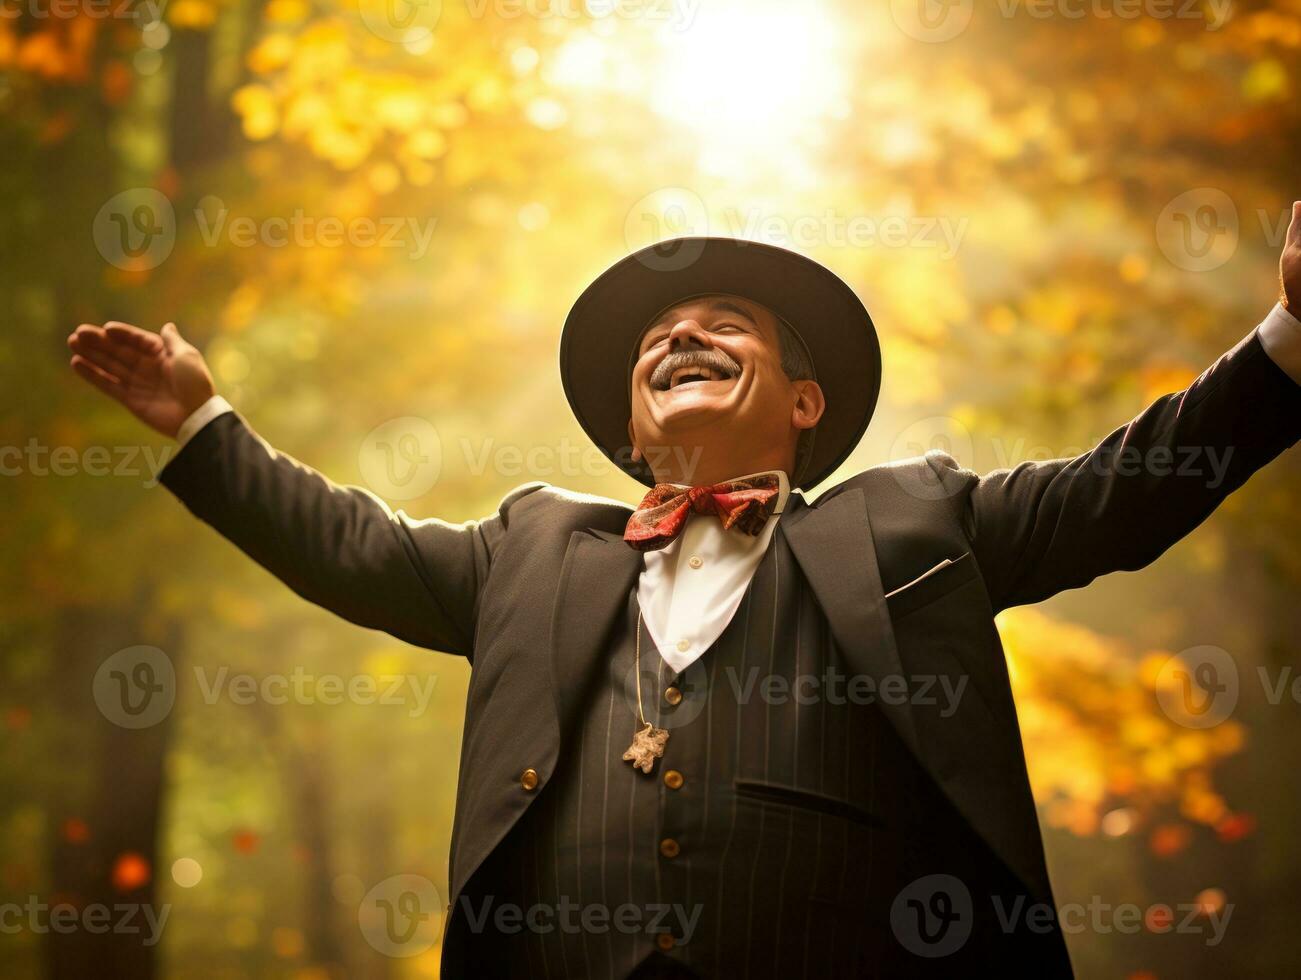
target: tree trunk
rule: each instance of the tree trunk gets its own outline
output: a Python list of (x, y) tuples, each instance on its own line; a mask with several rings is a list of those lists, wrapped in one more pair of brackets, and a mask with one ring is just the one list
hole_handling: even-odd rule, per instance
[[(66, 683), (60, 685), (61, 715), (71, 725), (62, 752), (90, 760), (89, 779), (79, 786), (65, 783), (49, 807), (51, 891), (43, 900), (49, 906), (67, 904), (81, 911), (74, 928), (46, 933), (47, 975), (52, 980), (82, 980), (89, 976), (109, 980), (152, 980), (156, 973), (155, 950), (167, 918), (157, 899), (160, 812), (164, 783), (164, 763), (174, 728), (170, 709), (155, 721), (135, 729), (119, 724), (108, 696), (112, 688), (94, 681), (100, 664), (116, 651), (138, 645), (144, 635), (142, 612), (150, 598), (145, 592), (136, 608), (127, 610), (66, 609), (60, 621), (54, 655)], [(153, 641), (174, 664), (182, 643), (182, 628), (170, 621)], [(175, 698), (175, 682), (162, 679), (148, 697)], [(139, 707), (142, 693), (125, 687), (123, 696)], [(95, 920), (86, 913), (101, 907), (108, 911)], [(132, 675), (129, 667), (122, 675), (128, 684)], [(152, 720), (157, 709), (139, 717)]]

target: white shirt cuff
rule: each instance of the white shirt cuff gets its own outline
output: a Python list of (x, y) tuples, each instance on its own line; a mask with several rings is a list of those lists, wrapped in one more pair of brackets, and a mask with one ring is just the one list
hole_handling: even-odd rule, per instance
[(1301, 321), (1280, 304), (1276, 304), (1258, 328), (1259, 339), (1268, 356), (1295, 382), (1301, 384)]
[(178, 449), (184, 446), (190, 439), (215, 418), (228, 412), (232, 412), (233, 408), (225, 398), (219, 395), (213, 395), (197, 409), (181, 424), (176, 436)]

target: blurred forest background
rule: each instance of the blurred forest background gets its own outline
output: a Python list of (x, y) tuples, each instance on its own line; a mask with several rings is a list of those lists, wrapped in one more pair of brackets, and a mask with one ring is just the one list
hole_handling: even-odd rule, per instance
[[(865, 298), (884, 340), (883, 407), (842, 474), (941, 444), (980, 470), (1081, 451), (1161, 394), (1179, 389), (1259, 322), (1277, 296), (1277, 261), (1291, 200), (1301, 195), (1300, 1), (902, 2), (399, 0), (5, 0), (0, 21), (1, 198), (0, 461), (0, 903), (142, 903), (170, 910), (157, 945), (129, 935), (48, 934), (16, 914), (0, 929), (0, 972), (6, 977), (436, 977), (439, 945), (394, 958), (370, 941), (359, 908), (367, 891), (393, 874), (420, 875), (444, 890), (467, 666), (343, 624), (300, 601), (190, 517), (152, 477), (170, 449), (68, 371), (64, 338), (79, 323), (121, 319), (154, 329), (170, 319), (208, 354), (220, 389), (271, 443), (341, 481), (364, 484), (417, 516), (481, 517), (511, 488), (532, 478), (634, 501), (640, 489), (594, 455), (567, 411), (555, 370), (559, 324), (591, 277), (630, 249), (673, 234), (710, 232), (784, 243), (829, 264)], [(1287, 687), (1301, 629), (1300, 457), (1284, 456), (1154, 566), (1001, 618), (1059, 901), (1139, 906), (1143, 927), (1070, 933), (1072, 954), (1083, 977), (1287, 976), (1301, 968), (1294, 923), (1301, 917), (1300, 707)], [(1238, 673), (1236, 710), (1215, 726), (1181, 725), (1158, 696), (1176, 652), (1221, 647)], [(174, 673), (174, 705), (135, 728), (115, 722), (101, 697), (111, 654), (140, 644), (162, 649)], [(435, 685), (425, 705), (407, 682), (396, 705), (326, 695), (236, 698), (229, 680), (294, 675), (356, 679), (412, 676)], [(1220, 942), (1165, 926), (1161, 904), (1232, 916)], [(406, 463), (427, 469), (414, 483), (393, 475)]]

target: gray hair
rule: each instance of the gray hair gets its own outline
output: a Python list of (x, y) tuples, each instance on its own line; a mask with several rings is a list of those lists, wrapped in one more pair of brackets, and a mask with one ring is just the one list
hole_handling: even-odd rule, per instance
[[(798, 333), (784, 318), (774, 314), (778, 327), (781, 368), (789, 380), (816, 380), (816, 375), (807, 348)], [(799, 485), (802, 475), (812, 456), (815, 428), (803, 430), (798, 438), (794, 466), (790, 478), (792, 487)]]

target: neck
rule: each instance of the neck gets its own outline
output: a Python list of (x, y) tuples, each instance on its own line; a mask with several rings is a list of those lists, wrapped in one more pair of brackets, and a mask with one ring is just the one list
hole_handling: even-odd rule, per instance
[(725, 481), (742, 475), (769, 470), (780, 470), (791, 476), (794, 462), (791, 453), (783, 451), (739, 452), (714, 451), (701, 447), (673, 447), (670, 451), (660, 454), (664, 458), (651, 460), (655, 482), (694, 485), (708, 485)]

